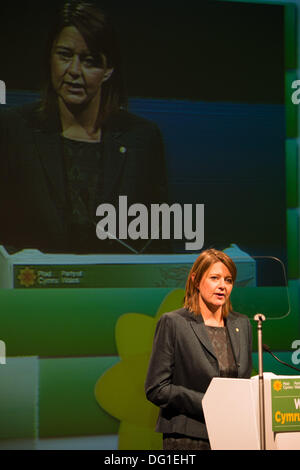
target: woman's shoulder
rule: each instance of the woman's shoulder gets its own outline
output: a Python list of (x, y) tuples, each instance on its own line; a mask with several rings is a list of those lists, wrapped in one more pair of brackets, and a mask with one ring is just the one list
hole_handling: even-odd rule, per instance
[(16, 112), (16, 107), (11, 107), (7, 105), (0, 105), (0, 120), (1, 124), (7, 123), (9, 120), (9, 122), (14, 119), (17, 119), (19, 115), (17, 111)]
[(0, 122), (7, 127), (11, 125), (15, 125), (19, 122), (26, 123), (32, 127), (36, 126), (38, 123), (38, 115), (39, 103), (31, 103), (19, 106), (9, 106), (5, 105), (0, 107)]
[(6, 138), (11, 140), (15, 140), (17, 135), (19, 134), (18, 129), (22, 129), (24, 120), (21, 116), (16, 107), (10, 107), (6, 105), (0, 105), (0, 137), (3, 145)]
[(106, 123), (106, 127), (112, 130), (123, 131), (128, 131), (135, 130), (138, 128), (148, 130), (157, 130), (158, 128), (156, 123), (142, 116), (137, 115), (125, 109), (122, 108), (117, 111), (111, 114), (108, 119)]
[(175, 322), (188, 321), (194, 318), (194, 314), (186, 309), (187, 308), (182, 308), (165, 313), (160, 317), (160, 321), (165, 322)]
[(229, 314), (228, 318), (229, 320), (238, 321), (246, 323), (250, 323), (250, 320), (248, 316), (244, 314), (238, 312), (232, 311)]

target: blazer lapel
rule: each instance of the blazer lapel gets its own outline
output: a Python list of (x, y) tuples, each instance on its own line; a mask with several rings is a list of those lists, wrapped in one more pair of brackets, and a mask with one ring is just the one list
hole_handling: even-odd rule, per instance
[(235, 359), (238, 366), (240, 359), (240, 331), (241, 329), (239, 319), (234, 317), (231, 313), (227, 316), (227, 320), (226, 324), (231, 343), (234, 356)]
[(57, 207), (61, 208), (65, 207), (66, 203), (65, 186), (64, 182), (62, 158), (62, 145), (59, 133), (55, 132), (48, 133), (40, 130), (35, 130), (35, 136), (36, 144), (40, 160), (45, 172), (52, 196)]
[(123, 166), (126, 160), (127, 151), (128, 151), (126, 144), (122, 140), (122, 132), (114, 131), (115, 132), (106, 131), (103, 136), (103, 142), (102, 149), (104, 162), (103, 163), (103, 172), (105, 176), (103, 180), (103, 194), (105, 201), (111, 201), (116, 192), (116, 188), (118, 184)]
[[(234, 317), (231, 313), (227, 318), (226, 324), (234, 355), (237, 365), (239, 364), (240, 356), (240, 330), (239, 319)], [(206, 328), (201, 315), (196, 315), (198, 316), (194, 316), (195, 321), (191, 322), (191, 326), (195, 333), (198, 338), (204, 347), (216, 358), (216, 356), (212, 345), (206, 330)]]
[(216, 355), (214, 349), (207, 333), (205, 325), (203, 319), (201, 315), (193, 315), (195, 319), (196, 320), (191, 322), (191, 326), (199, 340), (202, 344), (209, 352), (212, 356), (216, 358)]
[[(60, 132), (61, 130), (56, 119), (36, 130), (35, 131), (35, 141), (41, 163), (45, 172), (52, 196), (58, 209), (64, 208), (67, 203), (66, 198), (62, 159), (63, 153)], [(103, 155), (103, 173), (105, 177), (103, 180), (103, 187), (101, 192), (106, 202), (112, 201), (116, 193), (116, 188), (119, 182), (121, 171), (126, 160), (127, 150), (127, 146), (124, 142), (124, 131), (121, 126), (117, 123), (114, 127), (105, 129), (103, 133), (102, 149)]]

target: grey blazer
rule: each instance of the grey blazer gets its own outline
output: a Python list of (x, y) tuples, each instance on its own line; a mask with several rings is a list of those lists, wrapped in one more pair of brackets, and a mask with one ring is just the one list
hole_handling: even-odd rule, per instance
[[(157, 325), (154, 339), (153, 348), (145, 384), (146, 398), (161, 408), (155, 431), (165, 433), (177, 433), (189, 436), (204, 438), (208, 438), (202, 407), (202, 399), (212, 378), (220, 375), (218, 363), (214, 350), (207, 333), (202, 317), (183, 308), (178, 310), (164, 314), (160, 319)], [(239, 378), (250, 378), (252, 369), (252, 331), (249, 318), (238, 313), (230, 313), (226, 320), (226, 324), (236, 362)]]

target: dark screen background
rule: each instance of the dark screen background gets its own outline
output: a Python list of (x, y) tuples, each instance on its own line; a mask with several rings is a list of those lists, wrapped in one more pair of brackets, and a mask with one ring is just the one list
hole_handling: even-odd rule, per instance
[[(183, 2), (169, 0), (145, 2), (108, 0), (99, 2), (111, 14), (120, 39), (126, 82), (129, 96), (134, 96), (212, 101), (224, 101), (254, 103), (284, 103), (284, 46), (283, 7), (276, 5), (245, 4), (188, 0)], [(46, 1), (27, 0), (18, 3), (17, 10), (13, 4), (3, 2), (1, 17), (1, 37), (5, 40), (1, 48), (1, 79), (5, 81), (10, 89), (39, 90), (43, 76), (41, 66), (48, 25), (56, 8), (65, 2), (56, 0)]]
[[(99, 2), (113, 17), (120, 39), (130, 110), (157, 122), (164, 136), (171, 203), (205, 203), (205, 248), (213, 246), (222, 250), (232, 242), (251, 255), (274, 255), (285, 261), (286, 255), (285, 150), (284, 69), (284, 10), (283, 6), (217, 2), (154, 0), (150, 2), (126, 2), (116, 0)], [(1, 22), (1, 79), (5, 81), (8, 90), (39, 91), (43, 78), (43, 54), (47, 33), (47, 25), (60, 1), (24, 1), (17, 7), (7, 3), (2, 7)], [(173, 243), (173, 252), (184, 252), (184, 243)]]

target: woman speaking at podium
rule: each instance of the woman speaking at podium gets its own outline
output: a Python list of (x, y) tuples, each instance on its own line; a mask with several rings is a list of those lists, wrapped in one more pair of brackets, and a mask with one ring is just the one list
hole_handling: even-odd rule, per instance
[(112, 204), (118, 214), (119, 195), (126, 196), (128, 206), (138, 202), (148, 207), (151, 203), (166, 202), (166, 179), (162, 138), (156, 124), (126, 111), (126, 95), (124, 91), (120, 52), (114, 29), (108, 16), (97, 5), (82, 1), (68, 1), (57, 12), (50, 32), (44, 67), (46, 81), (41, 101), (9, 110), (0, 111), (0, 243), (18, 248), (37, 248), (43, 251), (83, 253), (120, 252), (131, 253), (117, 240), (99, 240), (96, 235), (96, 208), (103, 203)]
[(161, 408), (155, 431), (163, 433), (163, 445), (165, 450), (172, 450), (210, 449), (209, 441), (202, 408), (202, 399), (213, 377), (229, 377), (250, 378), (252, 369), (252, 330), (248, 317), (232, 311), (230, 296), (236, 277), (236, 267), (232, 259), (223, 252), (211, 249), (202, 252), (195, 262), (189, 274), (186, 287), (184, 308), (162, 315), (157, 325), (145, 386), (146, 395), (149, 400)]

